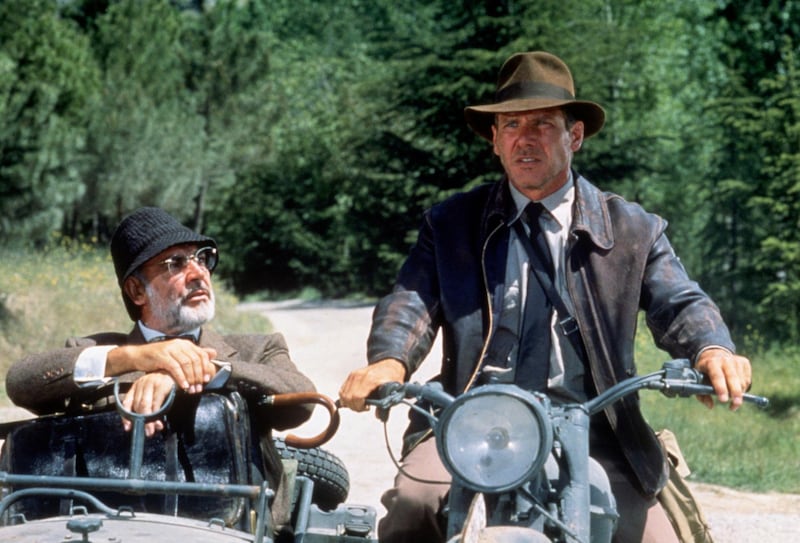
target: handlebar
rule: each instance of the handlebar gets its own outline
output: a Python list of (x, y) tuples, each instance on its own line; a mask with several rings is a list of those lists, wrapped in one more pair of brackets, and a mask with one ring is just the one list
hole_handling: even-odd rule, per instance
[(455, 398), (444, 391), (441, 383), (434, 381), (423, 384), (412, 382), (407, 383), (391, 382), (384, 383), (374, 390), (366, 400), (366, 404), (377, 407), (379, 409), (387, 409), (402, 402), (407, 399), (422, 399), (427, 400), (436, 405), (444, 407), (453, 402)]
[[(660, 390), (667, 397), (686, 397), (694, 395), (711, 395), (715, 393), (704, 374), (692, 368), (689, 359), (676, 359), (665, 362), (662, 369), (646, 375), (628, 379), (617, 384), (584, 404), (589, 415), (597, 413), (623, 397), (642, 389)], [(445, 407), (454, 401), (454, 397), (444, 392), (440, 383), (432, 382), (426, 384), (390, 382), (380, 386), (370, 397), (366, 403), (384, 411), (410, 398), (426, 399), (437, 406)], [(769, 406), (769, 401), (766, 397), (745, 393), (744, 402), (752, 403), (761, 408)]]
[(136, 413), (125, 408), (121, 396), (121, 380), (115, 380), (113, 389), (115, 402), (115, 407), (120, 416), (128, 420), (132, 421), (132, 431), (130, 455), (129, 478), (134, 479), (140, 478), (144, 455), (145, 429), (145, 423), (155, 420), (170, 409), (176, 396), (177, 387), (173, 385), (167, 398), (159, 409), (152, 413), (148, 414)]
[[(667, 397), (686, 397), (696, 395), (713, 395), (715, 392), (706, 375), (693, 368), (688, 360), (680, 359), (666, 362), (659, 374), (663, 373), (663, 383), (661, 387), (651, 385), (647, 387), (659, 390)], [(742, 399), (748, 403), (752, 403), (761, 408), (766, 408), (769, 404), (768, 398), (761, 396), (745, 393)]]
[[(378, 387), (366, 400), (366, 404), (377, 408), (378, 417), (385, 423), (387, 419), (389, 411), (393, 406), (403, 403), (407, 399), (427, 400), (431, 404), (441, 407), (449, 405), (456, 399), (444, 391), (441, 383), (433, 381), (425, 384), (413, 383), (388, 382)], [(411, 408), (428, 418), (432, 417), (431, 413), (413, 404), (409, 404)]]

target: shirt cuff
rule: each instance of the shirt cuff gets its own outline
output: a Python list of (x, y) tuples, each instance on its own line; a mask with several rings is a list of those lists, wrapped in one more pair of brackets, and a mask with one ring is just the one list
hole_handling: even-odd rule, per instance
[(107, 353), (117, 347), (117, 345), (101, 345), (86, 348), (81, 352), (76, 361), (73, 376), (75, 383), (81, 387), (92, 387), (107, 383), (111, 378), (105, 376), (107, 357)]
[(700, 351), (696, 354), (692, 360), (692, 366), (694, 366), (704, 351), (711, 349), (720, 349), (725, 351), (730, 354), (734, 354), (729, 348), (719, 345), (709, 345), (700, 349)]

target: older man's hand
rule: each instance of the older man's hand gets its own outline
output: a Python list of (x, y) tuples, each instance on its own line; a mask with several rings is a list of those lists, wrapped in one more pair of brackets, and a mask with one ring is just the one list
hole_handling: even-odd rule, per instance
[(117, 347), (108, 353), (106, 371), (106, 375), (113, 376), (134, 371), (142, 371), (147, 373), (162, 372), (169, 374), (180, 389), (190, 393), (200, 393), (216, 372), (217, 368), (211, 361), (217, 354), (214, 349), (201, 347), (185, 339), (173, 339), (166, 341), (137, 345), (126, 345)]
[[(134, 413), (146, 415), (157, 412), (163, 405), (175, 384), (171, 376), (164, 372), (155, 372), (146, 374), (135, 381), (125, 396), (123, 403), (124, 408)], [(150, 438), (157, 432), (163, 430), (164, 426), (162, 420), (154, 420), (145, 424), (145, 435)], [(132, 427), (132, 421), (123, 418), (122, 423), (125, 431), (130, 431)]]
[[(750, 388), (752, 378), (750, 361), (744, 357), (733, 354), (726, 349), (718, 348), (709, 348), (702, 352), (695, 364), (695, 368), (705, 374), (709, 379), (719, 401), (723, 403), (730, 403), (730, 410), (736, 410), (743, 404), (743, 395)], [(710, 396), (698, 396), (698, 399), (708, 407), (713, 409), (714, 399)]]

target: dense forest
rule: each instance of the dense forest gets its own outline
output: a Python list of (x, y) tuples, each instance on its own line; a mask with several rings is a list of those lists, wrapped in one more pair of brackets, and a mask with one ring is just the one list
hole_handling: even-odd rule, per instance
[(488, 145), (465, 127), (462, 108), (490, 100), (499, 66), (513, 51), (548, 50), (562, 57), (572, 68), (579, 97), (599, 102), (607, 109), (608, 123), (576, 156), (576, 169), (600, 186), (640, 203), (670, 220), (669, 236), (690, 271), (721, 306), (739, 341), (794, 343), (800, 335), (800, 59), (800, 3), (789, 0), (504, 0), (18, 0), (0, 2), (0, 242), (3, 250), (44, 249), (60, 236), (104, 245), (119, 219), (140, 205), (162, 205), (190, 225), (219, 239), (222, 252), (219, 274), (240, 294), (258, 291), (287, 292), (311, 285), (327, 296), (385, 293), (414, 238), (423, 209), (451, 193), (497, 179), (500, 169)]

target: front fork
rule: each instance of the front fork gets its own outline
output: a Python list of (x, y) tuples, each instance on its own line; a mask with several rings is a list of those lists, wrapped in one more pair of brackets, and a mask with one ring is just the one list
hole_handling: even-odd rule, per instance
[(562, 507), (562, 513), (561, 520), (575, 541), (589, 543), (591, 535), (591, 505), (589, 459), (589, 414), (582, 406), (566, 407), (562, 412), (563, 420), (554, 422), (554, 426), (564, 454), (561, 463), (561, 468), (567, 470), (567, 479), (568, 483), (564, 489), (561, 497)]

